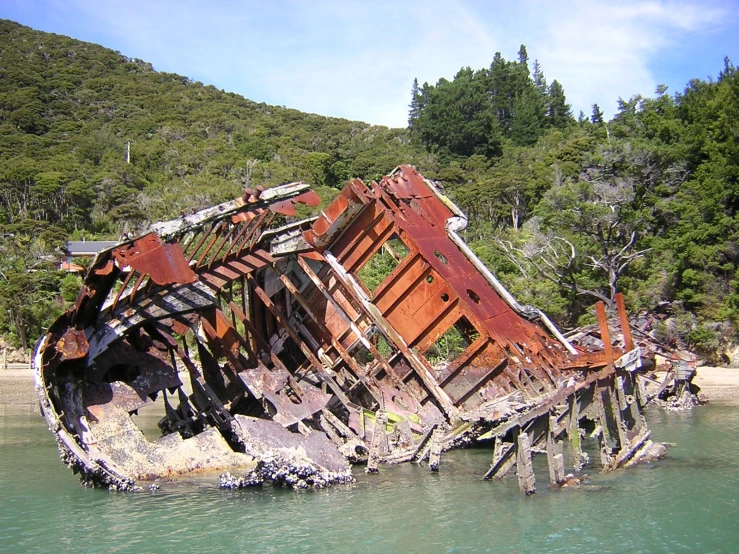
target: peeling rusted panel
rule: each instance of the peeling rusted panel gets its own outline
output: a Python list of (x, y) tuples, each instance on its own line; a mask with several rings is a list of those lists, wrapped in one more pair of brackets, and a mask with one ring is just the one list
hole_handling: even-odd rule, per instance
[(269, 209), (273, 212), (295, 217), (296, 213), (295, 206), (300, 203), (313, 207), (320, 204), (321, 200), (317, 193), (311, 190), (309, 190), (295, 197), (270, 204)]
[[(511, 447), (497, 446), (490, 474), (501, 475), (519, 459), (531, 461), (515, 444), (541, 447), (544, 439), (556, 471), (558, 438), (565, 426), (543, 422), (553, 408), (584, 395), (575, 419), (607, 417), (625, 430), (608, 437), (607, 467), (644, 445), (639, 409), (624, 400), (634, 396), (628, 369), (615, 367), (612, 352), (578, 350), (535, 320), (539, 311), (518, 306), (454, 233), (467, 220), (439, 190), (410, 166), (402, 166), (376, 184), (353, 180), (317, 218), (276, 227), (277, 214), (295, 216), (295, 204), (317, 205), (321, 199), (303, 183), (245, 191), (241, 199), (152, 226), (150, 232), (99, 254), (74, 307), (54, 324), (37, 348), (36, 365), (42, 408), (66, 459), (91, 484), (130, 489), (136, 480), (193, 470), (242, 468), (244, 478), (222, 477), (222, 486), (240, 486), (268, 479), (294, 486), (322, 486), (351, 479), (348, 461), (394, 462), (431, 458), (437, 469), (442, 449), (469, 442), (486, 433)], [(160, 410), (161, 438), (149, 441), (135, 424), (138, 410)], [(379, 255), (395, 265), (371, 291), (361, 277)], [(587, 408), (606, 397), (606, 409)]]
[(112, 253), (121, 268), (129, 266), (141, 274), (148, 274), (151, 280), (158, 285), (193, 283), (197, 280), (196, 274), (192, 271), (183, 255), (178, 243), (164, 244), (156, 234), (152, 233), (139, 238), (128, 245), (115, 249)]

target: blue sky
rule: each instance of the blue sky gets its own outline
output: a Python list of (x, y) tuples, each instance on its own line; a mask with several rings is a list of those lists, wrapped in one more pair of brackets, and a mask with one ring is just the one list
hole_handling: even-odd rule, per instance
[(507, 59), (515, 59), (521, 42), (526, 44), (531, 61), (538, 59), (549, 82), (555, 78), (562, 83), (575, 115), (581, 110), (590, 115), (592, 103), (598, 103), (608, 117), (616, 110), (618, 97), (651, 96), (658, 84), (667, 84), (671, 92), (681, 91), (690, 79), (717, 76), (727, 55), (739, 65), (739, 2), (722, 0), (647, 1), (521, 0), (514, 2), (475, 0), (444, 1), (428, 0), (363, 1), (341, 0), (275, 0), (262, 2), (249, 0), (173, 1), (143, 0), (1, 0), (0, 16), (42, 30), (96, 43), (152, 63), (157, 70), (178, 73), (255, 100), (311, 112), (393, 126), (405, 126), (413, 78), (434, 83), (441, 77), (451, 78), (462, 66), (488, 67), (497, 50)]

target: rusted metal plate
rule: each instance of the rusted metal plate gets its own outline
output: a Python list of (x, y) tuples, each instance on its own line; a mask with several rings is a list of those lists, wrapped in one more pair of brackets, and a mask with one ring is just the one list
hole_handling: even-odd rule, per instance
[(289, 372), (282, 370), (276, 370), (270, 371), (260, 364), (260, 366), (240, 372), (239, 376), (245, 385), (256, 398), (264, 398), (271, 403), (274, 414), (273, 419), (285, 427), (295, 424), (306, 419), (310, 419), (324, 408), (330, 399), (330, 395), (322, 392), (312, 385), (291, 380)]
[(129, 266), (141, 274), (148, 275), (153, 282), (160, 285), (194, 283), (197, 277), (188, 264), (177, 243), (164, 244), (158, 235), (151, 233), (134, 241), (129, 245), (118, 248), (113, 251), (113, 255), (120, 267)]
[(309, 190), (295, 197), (270, 204), (269, 209), (274, 212), (290, 216), (295, 216), (296, 212), (295, 205), (301, 203), (310, 206), (316, 206), (320, 204), (321, 200), (317, 193), (311, 190)]

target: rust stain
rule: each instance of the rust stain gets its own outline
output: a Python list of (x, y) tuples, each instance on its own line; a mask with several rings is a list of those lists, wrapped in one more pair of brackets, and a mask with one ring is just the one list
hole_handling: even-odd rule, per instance
[(190, 268), (178, 243), (163, 243), (156, 234), (151, 233), (136, 240), (131, 244), (119, 248), (113, 251), (113, 256), (121, 267), (129, 266), (144, 276), (148, 274), (151, 280), (158, 285), (193, 283), (197, 280), (197, 276)]

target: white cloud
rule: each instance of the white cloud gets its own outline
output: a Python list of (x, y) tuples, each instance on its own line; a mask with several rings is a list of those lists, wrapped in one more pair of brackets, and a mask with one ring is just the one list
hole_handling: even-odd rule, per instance
[(718, 23), (726, 12), (718, 7), (709, 7), (682, 2), (638, 2), (600, 3), (576, 0), (564, 8), (547, 10), (542, 16), (546, 23), (546, 32), (542, 39), (532, 45), (548, 75), (559, 80), (563, 85), (574, 110), (582, 109), (587, 115), (591, 104), (598, 103), (608, 116), (615, 113), (618, 97), (628, 98), (636, 94), (651, 95), (662, 77), (654, 73), (649, 66), (663, 49), (679, 47), (679, 41), (688, 33)]
[(353, 1), (349, 0), (276, 0), (269, 4), (258, 0), (181, 1), (129, 0), (124, 3), (110, 0), (8, 0), (23, 14), (42, 13), (48, 30), (98, 42), (129, 55), (151, 61), (157, 69), (179, 73), (256, 100), (324, 114), (395, 126), (405, 126), (412, 80), (435, 82), (441, 77), (451, 78), (462, 66), (487, 67), (498, 50), (508, 59), (515, 59), (520, 43), (526, 44), (530, 58), (538, 58), (548, 79), (561, 81), (575, 113), (582, 108), (589, 115), (591, 103), (599, 103), (608, 116), (614, 112), (618, 96), (649, 95), (664, 77), (651, 69), (660, 53), (684, 47), (684, 38), (733, 25), (733, 11), (719, 0), (707, 4), (696, 0), (559, 1), (520, 0), (516, 5), (504, 1), (466, 0)]

